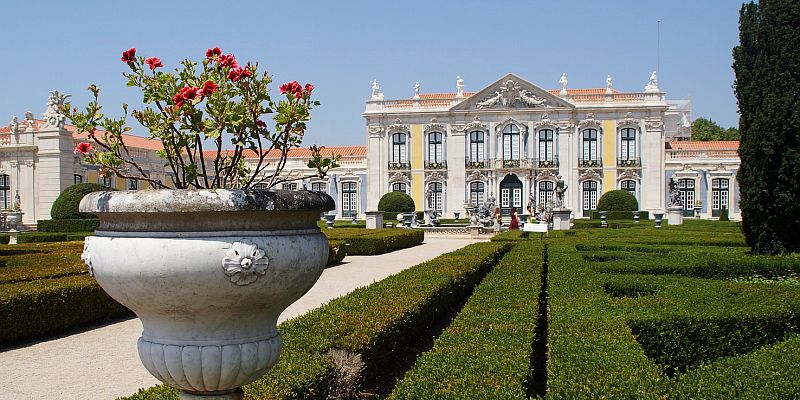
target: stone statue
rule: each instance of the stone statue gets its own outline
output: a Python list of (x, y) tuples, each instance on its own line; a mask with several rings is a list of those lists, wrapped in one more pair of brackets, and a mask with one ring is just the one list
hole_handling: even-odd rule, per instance
[(378, 82), (377, 79), (374, 79), (371, 84), (372, 92), (371, 96), (371, 100), (382, 100), (382, 94), (380, 91), (380, 87)]
[(417, 81), (414, 86), (414, 98), (417, 99), (420, 97), (419, 94), (420, 89), (420, 85)]
[(61, 107), (67, 98), (72, 96), (69, 94), (63, 94), (56, 90), (57, 91), (51, 91), (48, 100), (46, 110), (44, 114), (44, 118), (46, 122), (46, 127), (63, 127), (65, 119), (65, 115), (61, 111)]
[(670, 206), (677, 206), (681, 207), (682, 205), (681, 197), (680, 192), (678, 188), (678, 184), (676, 183), (674, 178), (670, 178), (668, 185), (669, 185)]
[(35, 119), (33, 114), (31, 111), (27, 111), (26, 113), (25, 111), (26, 124), (27, 122), (28, 127), (33, 128), (34, 126)]
[(608, 75), (606, 81), (607, 86), (607, 90), (611, 90), (613, 86), (613, 83), (611, 75)]
[(456, 85), (457, 92), (456, 96), (459, 97), (463, 97), (464, 93), (464, 83), (463, 79), (459, 76), (457, 76)]
[(555, 207), (557, 209), (563, 209), (564, 205), (564, 201), (565, 193), (568, 187), (563, 179), (559, 179), (556, 184), (555, 191), (556, 198)]
[(650, 76), (648, 86), (656, 87), (658, 86), (657, 77), (657, 73), (656, 71), (652, 71)]
[(567, 85), (568, 81), (567, 78), (566, 73), (562, 73), (562, 74), (558, 82), (561, 86), (561, 94), (566, 94), (567, 92)]
[(15, 134), (19, 132), (19, 121), (17, 116), (13, 116), (9, 124), (10, 133)]

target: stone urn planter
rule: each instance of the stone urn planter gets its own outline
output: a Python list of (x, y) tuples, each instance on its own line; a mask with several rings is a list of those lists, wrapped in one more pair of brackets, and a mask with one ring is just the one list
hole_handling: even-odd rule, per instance
[(181, 399), (241, 399), (241, 387), (259, 378), (278, 361), (282, 339), (277, 329), (277, 320), (282, 311), (309, 290), (320, 276), (328, 257), (328, 241), (316, 224), (320, 213), (334, 208), (333, 199), (322, 192), (218, 190), (166, 190), (90, 193), (80, 202), (80, 211), (98, 214), (101, 223), (94, 236), (87, 237), (82, 258), (100, 285), (110, 296), (136, 313), (142, 321), (143, 331), (137, 345), (140, 358), (147, 370), (158, 379), (181, 390)]

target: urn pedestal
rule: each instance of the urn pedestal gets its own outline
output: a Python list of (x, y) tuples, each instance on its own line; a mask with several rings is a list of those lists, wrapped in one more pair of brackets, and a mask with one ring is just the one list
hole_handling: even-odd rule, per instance
[(682, 225), (683, 219), (683, 208), (680, 206), (670, 206), (667, 211), (668, 225)]
[(570, 230), (570, 216), (572, 212), (571, 210), (553, 210), (553, 230)]
[(277, 319), (282, 311), (309, 290), (320, 276), (327, 260), (328, 243), (316, 224), (320, 213), (334, 208), (333, 200), (323, 193), (304, 191), (179, 190), (90, 193), (81, 201), (80, 210), (97, 214), (101, 223), (94, 236), (87, 237), (82, 258), (100, 285), (110, 296), (136, 313), (144, 327), (137, 345), (140, 358), (147, 370), (158, 379), (181, 390), (181, 399), (241, 399), (241, 387), (259, 378), (278, 360), (281, 347), (281, 336), (277, 329)]

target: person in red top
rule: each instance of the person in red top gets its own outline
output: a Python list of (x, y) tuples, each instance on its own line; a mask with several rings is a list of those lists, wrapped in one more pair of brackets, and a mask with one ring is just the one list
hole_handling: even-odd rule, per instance
[(509, 230), (514, 230), (519, 229), (518, 215), (516, 209), (512, 207), (511, 214), (511, 218), (509, 228)]

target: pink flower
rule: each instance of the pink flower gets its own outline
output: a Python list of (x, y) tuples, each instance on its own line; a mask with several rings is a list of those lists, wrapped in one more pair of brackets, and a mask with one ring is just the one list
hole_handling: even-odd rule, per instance
[(207, 59), (212, 60), (217, 57), (221, 56), (222, 53), (220, 48), (218, 47), (214, 47), (216, 48), (209, 48), (206, 53), (206, 55)]
[(92, 147), (90, 143), (86, 142), (80, 142), (76, 147), (74, 151), (74, 154), (81, 154), (85, 156), (92, 150)]
[(130, 48), (129, 50), (123, 51), (121, 59), (122, 62), (131, 63), (135, 61), (136, 48)]
[(145, 60), (145, 63), (149, 66), (151, 70), (155, 70), (158, 67), (163, 67), (163, 65), (160, 59), (156, 57), (150, 57)]
[(218, 84), (217, 86), (213, 81), (206, 81), (200, 91), (200, 95), (203, 96), (209, 96), (216, 92), (218, 88)]

